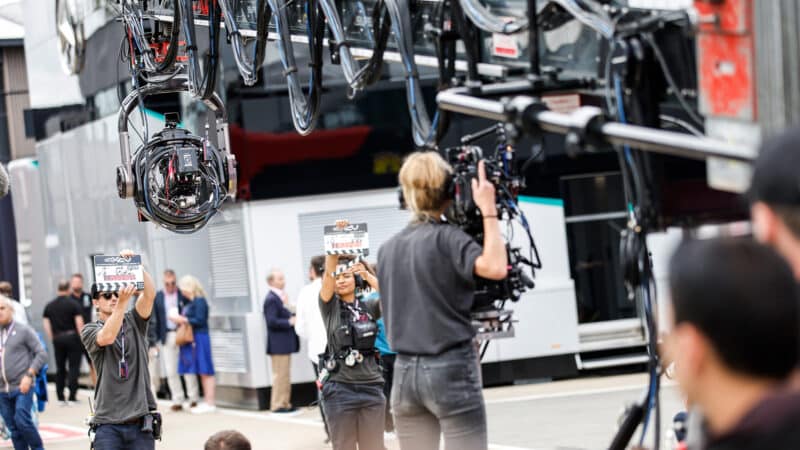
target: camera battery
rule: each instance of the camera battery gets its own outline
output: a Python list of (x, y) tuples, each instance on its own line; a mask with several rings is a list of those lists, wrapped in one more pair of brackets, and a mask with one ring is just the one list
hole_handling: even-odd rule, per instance
[(182, 174), (191, 173), (197, 172), (199, 170), (197, 154), (195, 150), (191, 148), (179, 148), (177, 151), (178, 172)]

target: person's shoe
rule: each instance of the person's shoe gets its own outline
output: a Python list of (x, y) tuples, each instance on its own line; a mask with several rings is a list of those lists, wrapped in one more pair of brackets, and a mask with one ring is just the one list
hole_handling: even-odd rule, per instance
[(211, 413), (216, 411), (216, 407), (212, 405), (206, 404), (208, 403), (204, 403), (192, 408), (191, 409), (191, 413), (196, 414), (202, 414)]
[(59, 400), (58, 403), (61, 406), (69, 406), (68, 402), (65, 400)]
[(79, 402), (78, 400), (69, 400), (65, 403), (67, 403), (67, 406), (76, 406), (80, 403)]
[(189, 406), (189, 408), (194, 408), (198, 406), (198, 402), (196, 401), (192, 401)]
[(183, 410), (183, 406), (179, 404), (173, 404), (172, 406), (171, 404), (170, 410), (174, 412), (182, 411)]
[(392, 431), (388, 431), (390, 432), (384, 432), (384, 440), (396, 440), (397, 438), (396, 434)]
[(291, 407), (287, 408), (280, 408), (273, 411), (271, 412), (280, 414), (293, 413), (298, 411), (296, 407)]

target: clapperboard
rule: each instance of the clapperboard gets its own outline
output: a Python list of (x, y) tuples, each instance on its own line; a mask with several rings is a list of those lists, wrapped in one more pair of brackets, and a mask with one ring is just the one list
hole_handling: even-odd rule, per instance
[(326, 254), (331, 255), (361, 255), (365, 256), (369, 254), (369, 243), (366, 223), (348, 224), (343, 228), (337, 228), (332, 225), (328, 226), (324, 226), (324, 241)]
[(144, 290), (144, 280), (142, 264), (140, 255), (134, 255), (128, 258), (118, 256), (98, 255), (94, 257), (95, 284), (96, 282), (98, 292), (109, 292), (118, 291), (127, 286), (135, 283), (137, 290)]

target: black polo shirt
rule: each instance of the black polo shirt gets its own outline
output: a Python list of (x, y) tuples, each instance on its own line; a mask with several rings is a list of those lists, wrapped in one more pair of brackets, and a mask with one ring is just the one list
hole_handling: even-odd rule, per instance
[(73, 295), (75, 294), (70, 294), (70, 298), (72, 299), (79, 305), (84, 323), (87, 324), (92, 321), (92, 313), (93, 305), (92, 300), (90, 294), (83, 292), (78, 296)]
[(81, 316), (82, 312), (76, 301), (69, 296), (60, 296), (48, 303), (44, 310), (43, 317), (50, 320), (52, 330), (54, 337), (68, 331), (73, 331), (77, 333), (74, 316)]

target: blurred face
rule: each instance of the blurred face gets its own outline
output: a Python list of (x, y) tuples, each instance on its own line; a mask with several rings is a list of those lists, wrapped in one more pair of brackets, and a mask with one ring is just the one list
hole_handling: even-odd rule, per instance
[(278, 271), (272, 273), (272, 280), (270, 284), (270, 286), (274, 287), (278, 289), (283, 290), (285, 287), (285, 277), (283, 273)]
[(195, 297), (193, 292), (189, 290), (185, 289), (180, 289), (181, 294), (187, 299), (189, 300), (193, 300), (194, 298)]
[(767, 244), (773, 244), (775, 240), (777, 224), (779, 219), (775, 213), (763, 202), (756, 202), (751, 207), (751, 217), (753, 228), (753, 234), (758, 241)]
[(165, 275), (164, 278), (164, 289), (168, 294), (172, 294), (176, 292), (177, 287), (176, 286), (176, 277), (173, 275)]
[(118, 292), (105, 292), (99, 294), (97, 300), (96, 298), (93, 302), (95, 306), (98, 310), (101, 315), (106, 316), (110, 316), (112, 313), (118, 302)]
[(704, 389), (710, 362), (711, 350), (707, 340), (694, 325), (687, 323), (676, 324), (672, 322), (672, 331), (664, 340), (662, 357), (667, 361), (674, 363), (674, 376), (686, 398), (688, 404), (698, 403), (698, 396)]
[(10, 305), (5, 302), (0, 302), (0, 324), (5, 325), (9, 324), (13, 319), (13, 309)]
[(77, 277), (73, 277), (70, 282), (70, 289), (72, 293), (76, 295), (80, 295), (83, 291), (83, 282), (82, 278)]
[(353, 273), (346, 271), (336, 276), (335, 281), (336, 279), (335, 289), (336, 287), (336, 293), (341, 297), (347, 296), (353, 294), (355, 291), (355, 281)]

